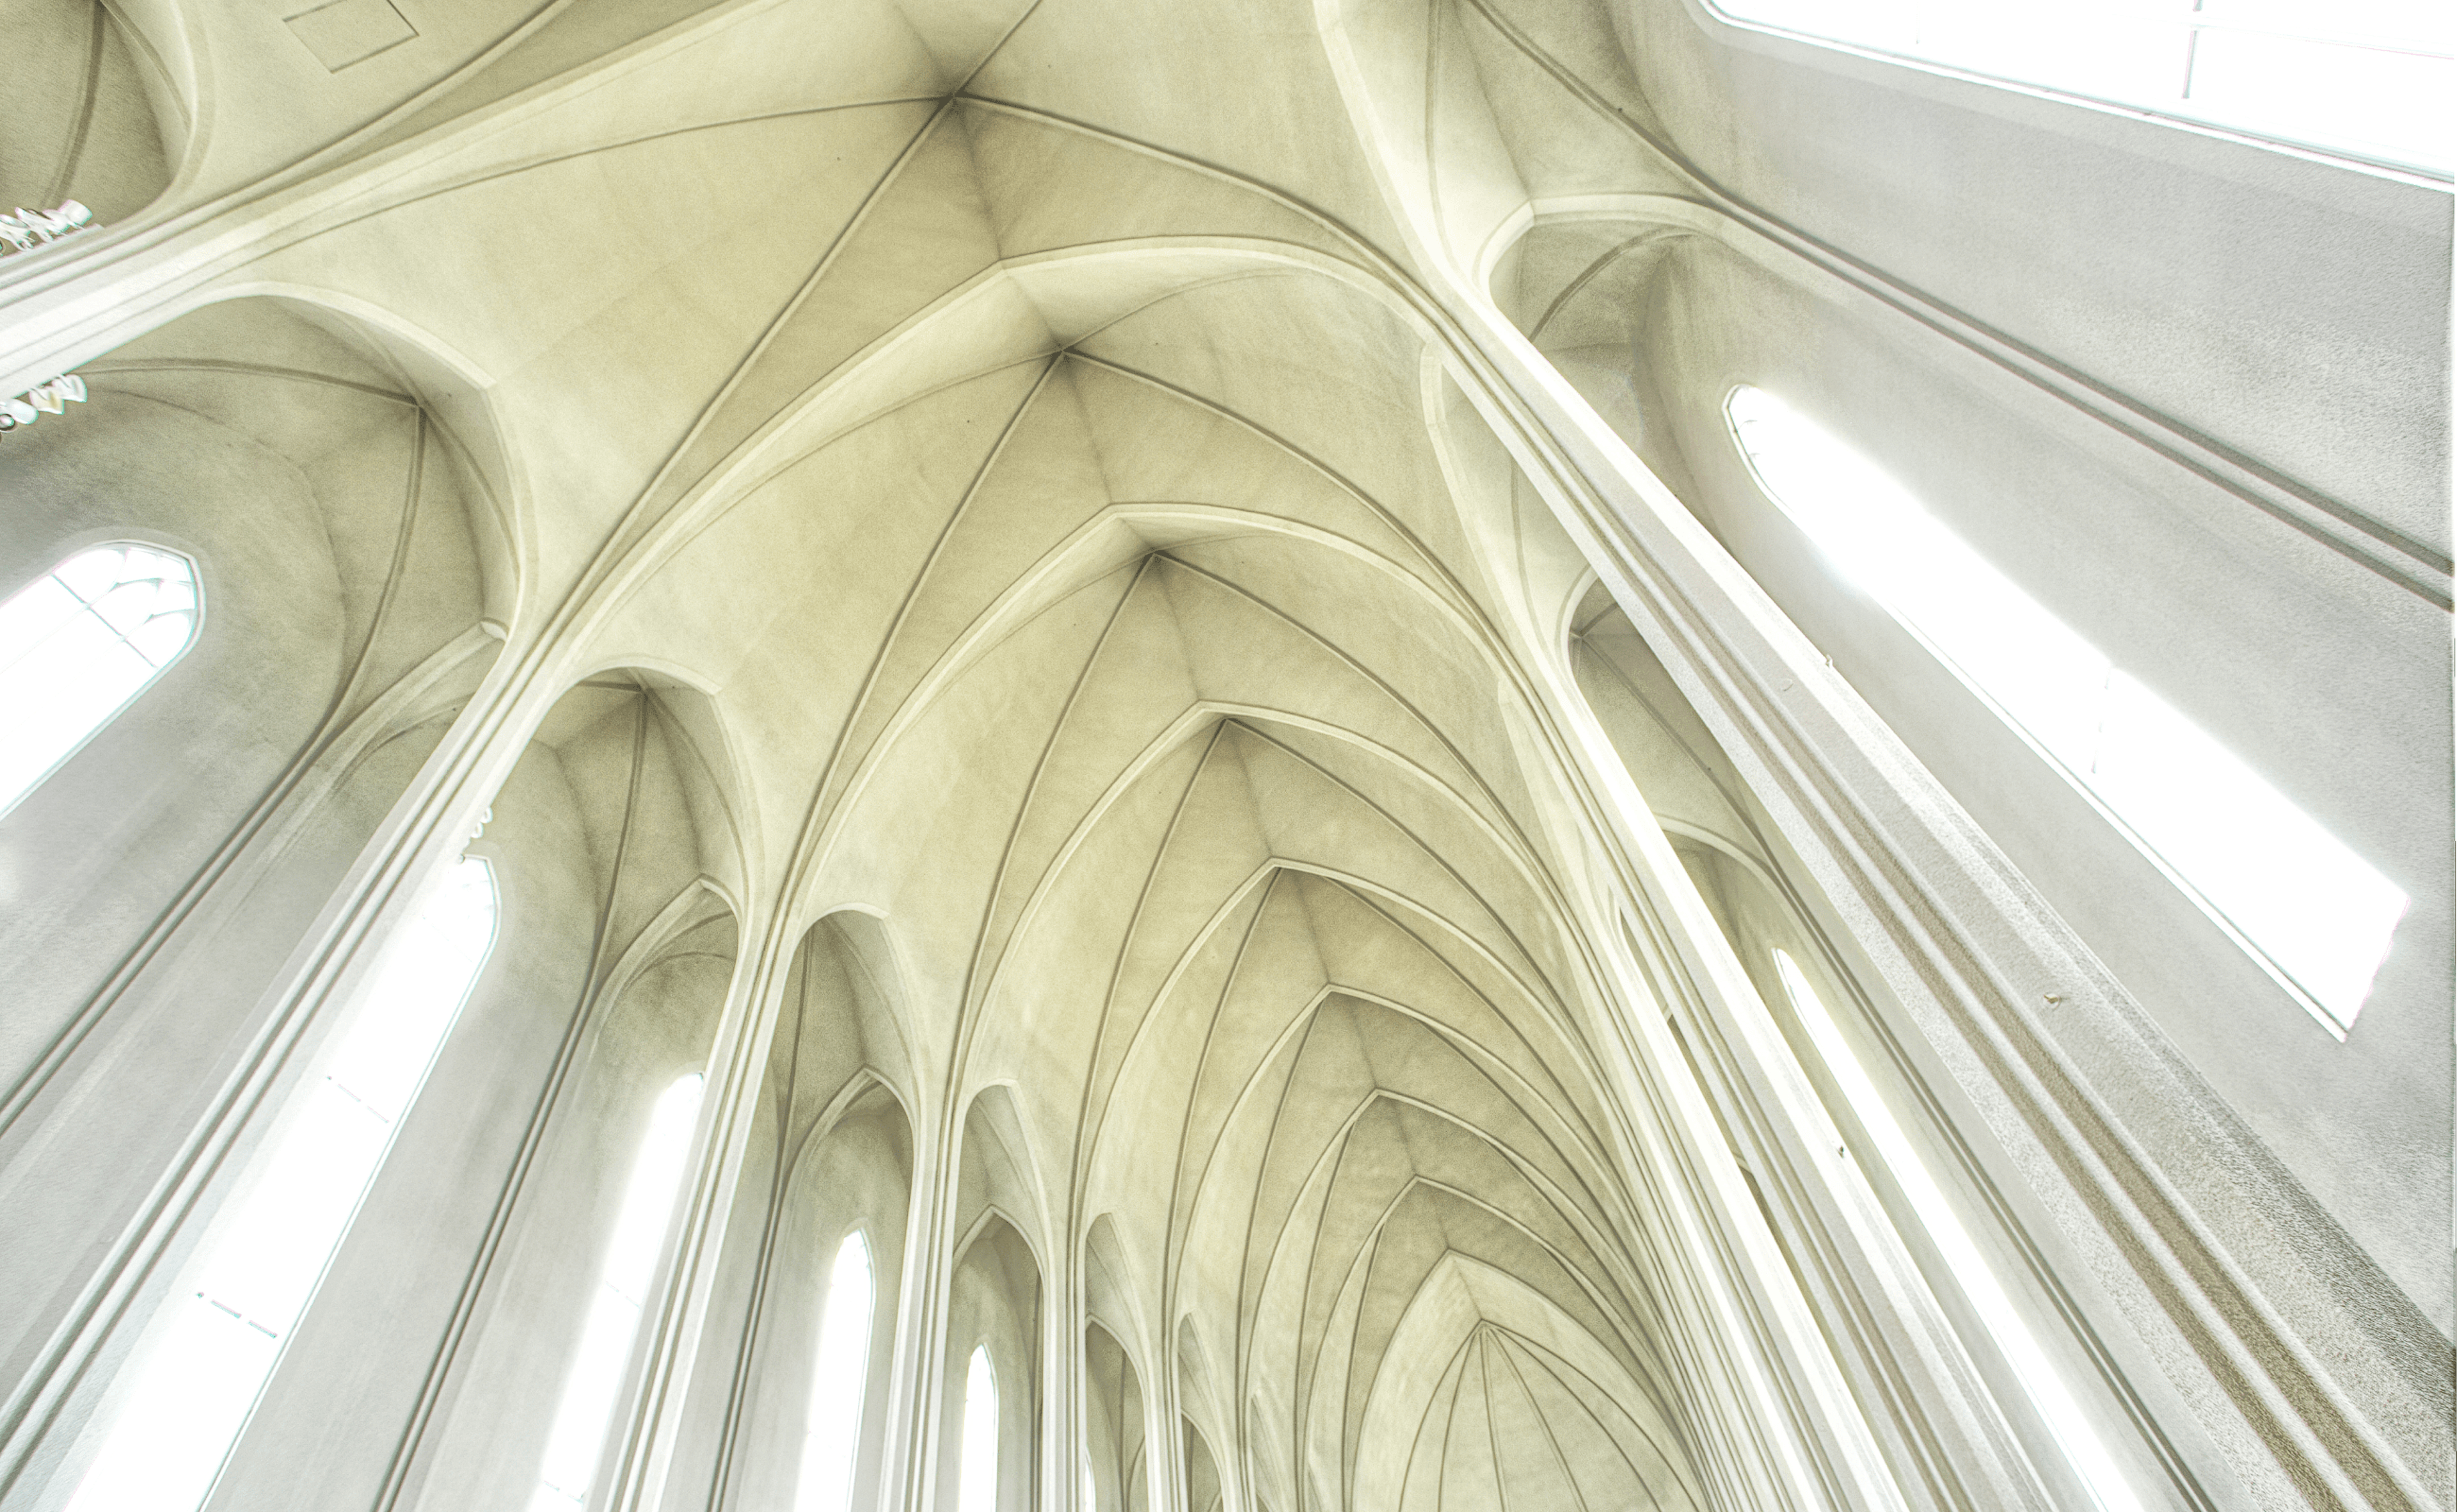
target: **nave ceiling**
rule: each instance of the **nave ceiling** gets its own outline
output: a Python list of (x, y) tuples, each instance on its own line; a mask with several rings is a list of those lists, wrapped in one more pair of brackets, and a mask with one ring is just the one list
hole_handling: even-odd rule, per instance
[[(419, 39), (333, 72), (258, 0), (114, 10), (90, 90), (98, 208), (147, 230), (117, 244), (125, 317), (45, 307), (14, 362), (79, 350), (91, 408), (9, 438), (10, 461), (93, 489), (169, 473), (202, 436), (283, 491), (282, 529), (219, 548), (313, 561), (316, 613), (356, 658), (282, 676), (277, 747), (354, 753), (353, 773), (413, 766), (482, 698), (505, 734), (460, 766), (436, 813), (482, 808), (506, 896), (588, 949), (585, 978), (754, 976), (774, 1010), (734, 1229), (776, 1225), (804, 1180), (885, 1191), (952, 1149), (960, 1171), (919, 1233), (1040, 1299), (1042, 1329), (1083, 1313), (1096, 1387), (1086, 1428), (1131, 1481), (1147, 1452), (1237, 1508), (1703, 1508), (1756, 1504), (1768, 1477), (1714, 1340), (1747, 1312), (1705, 1284), (1697, 1196), (1748, 1203), (1737, 1174), (1699, 1177), (1671, 1126), (1707, 1113), (1643, 1067), (1670, 1049), (1641, 965), (1748, 990), (1714, 930), (1717, 866), (1783, 887), (1796, 860), (1645, 650), (1559, 519), (1549, 461), (1435, 281), (1496, 297), (1534, 340), (1605, 261), (1637, 282), (1686, 226), (1629, 227), (1690, 190), (1602, 7), (1489, 3), (755, 0), (416, 9)], [(1657, 403), (1609, 367), (1630, 338), (1613, 329), (1553, 355), (1631, 449), (1685, 491), (1683, 465), (1634, 418)], [(700, 1376), (719, 1380), (768, 1345), (710, 1332)], [(1187, 1434), (1146, 1445), (1133, 1414), (1159, 1389)], [(731, 1237), (712, 1287), (738, 1299), (763, 1285)], [(553, 846), (579, 860), (532, 898), (518, 868)], [(671, 1044), (701, 1055), (716, 1031), (678, 1005)], [(723, 1466), (697, 1401), (689, 1458)], [(45, 982), (65, 1024), (91, 982)], [(1573, 209), (1528, 239), (1534, 203)]]
[[(1363, 156), (1325, 128), (1344, 111), (1320, 61), (1256, 95), (1221, 52), (1277, 56), (1273, 15), (1156, 8), (1133, 54), (1105, 54), (1094, 8), (761, 4), (634, 22), (561, 10), (399, 124), (360, 138), (353, 188), (250, 264), (246, 283), (94, 364), (111, 403), (206, 408), (273, 453), (301, 460), (320, 416), (300, 376), (420, 397), (466, 520), (461, 592), (545, 687), (580, 679), (536, 734), (580, 791), (613, 795), (636, 696), (709, 710), (650, 781), (703, 787), (677, 842), (619, 827), (628, 868), (690, 869), (805, 922), (850, 910), (882, 921), (897, 984), (862, 1063), (915, 1118), (955, 1119), (987, 1087), (1013, 1099), (1005, 1214), (1042, 1260), (1102, 1217), (1105, 1328), (1144, 1346), (1184, 1324), (1187, 1418), (1216, 1445), (1269, 1441), (1250, 1493), (1276, 1506), (1562, 1494), (1701, 1505), (1623, 1112), (1606, 1060), (1590, 855), (1575, 841), (1559, 730), (1524, 657), (1559, 648), (1586, 569), (1448, 375)], [(176, 174), (183, 186), (315, 155), (329, 117), (225, 91)], [(321, 483), (331, 518), (386, 517), (375, 478)], [(517, 894), (518, 781), (492, 831)], [(257, 24), (234, 12), (200, 27), (208, 57)], [(624, 931), (648, 927), (654, 896), (609, 916)], [(352, 110), (385, 110), (372, 63)]]

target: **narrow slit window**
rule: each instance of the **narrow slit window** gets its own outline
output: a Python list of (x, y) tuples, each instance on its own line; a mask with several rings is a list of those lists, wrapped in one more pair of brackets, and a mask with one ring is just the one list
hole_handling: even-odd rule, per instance
[(676, 1080), (658, 1099), (632, 1167), (583, 1330), (548, 1435), (531, 1512), (565, 1512), (586, 1506), (647, 1297), (684, 1182), (690, 1147), (703, 1088), (703, 1076), (692, 1072)]
[(2024, 1389), (2072, 1467), (2089, 1490), (2099, 1512), (2140, 1512), (2140, 1504), (2059, 1375), (2054, 1370), (1922, 1163), (1809, 982), (1789, 954), (1777, 948), (1772, 956), (1795, 1013), (1851, 1109), (1994, 1343), (2023, 1382)]
[(200, 608), (194, 564), (183, 555), (136, 543), (119, 542), (77, 552), (0, 604), (0, 705), (11, 710), (11, 718), (0, 727), (0, 813), (4, 815), (124, 708), (194, 642)]
[(1764, 489), (1850, 581), (1878, 600), (2101, 810), (2159, 868), (2330, 1032), (2343, 1040), (2365, 1000), (2409, 901), (2405, 894), (2224, 746), (2082, 638), (1933, 518), (1880, 469), (1778, 399), (1747, 385), (1733, 389), (1725, 407), (1737, 442)]
[(997, 1512), (999, 1498), (999, 1402), (995, 1375), (985, 1344), (973, 1350), (967, 1371), (960, 1439), (958, 1512)]
[(817, 1345), (796, 1502), (797, 1512), (845, 1512), (850, 1505), (862, 1413), (875, 1299), (875, 1286), (868, 1244), (857, 1230), (841, 1242), (830, 1272)]
[(498, 910), (495, 883), (486, 861), (465, 858), (443, 875), (382, 951), (364, 997), (291, 1117), (253, 1160), (237, 1202), (210, 1232), (181, 1283), (138, 1345), (132, 1386), (113, 1409), (103, 1440), (69, 1504), (69, 1512), (189, 1512), (204, 1500), (382, 1162), (397, 1124), (411, 1103), (492, 948)]
[(2246, 134), (2445, 177), (2451, 165), (2443, 103), (2457, 92), (2457, 63), (2451, 63), (2457, 12), (2443, 0), (2066, 0), (2052, 6), (2000, 4), (1986, 0), (1710, 0), (1726, 17), (1748, 25)]

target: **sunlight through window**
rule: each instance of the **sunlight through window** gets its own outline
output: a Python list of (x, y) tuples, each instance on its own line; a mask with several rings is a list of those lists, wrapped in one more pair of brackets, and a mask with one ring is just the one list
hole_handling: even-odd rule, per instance
[(80, 551), (0, 604), (0, 703), (12, 716), (0, 730), (0, 814), (5, 814), (178, 657), (194, 640), (199, 610), (194, 565), (182, 555), (125, 541)]
[(2448, 100), (2457, 97), (2457, 65), (2451, 64), (2457, 10), (2441, 0), (2069, 0), (2055, 5), (2006, 5), (1975, 0), (1711, 0), (1735, 20), (2372, 160), (2445, 174), (2450, 165)]
[(298, 1321), (492, 947), (497, 917), (496, 888), (486, 861), (466, 858), (445, 871), (382, 951), (365, 994), (291, 1117), (254, 1159), (233, 1206), (209, 1233), (188, 1274), (138, 1348), (136, 1375), (72, 1502), (70, 1512), (184, 1512), (202, 1502)]
[(999, 1405), (995, 1377), (986, 1345), (977, 1346), (970, 1358), (965, 1388), (960, 1459), (958, 1512), (997, 1512), (999, 1482)]
[(875, 1291), (869, 1250), (862, 1233), (850, 1233), (839, 1247), (829, 1276), (814, 1372), (796, 1506), (799, 1512), (845, 1512), (850, 1504), (867, 1373)]
[(1798, 1017), (1887, 1168), (1910, 1202), (1919, 1220), (1991, 1336), (2018, 1377), (2061, 1450), (2093, 1494), (2100, 1512), (2139, 1512), (2139, 1503), (2060, 1377), (2053, 1368), (1916, 1154), (1803, 972), (1786, 951), (1773, 951), (1777, 968)]
[(1767, 494), (1852, 582), (1880, 601), (2095, 802), (2195, 901), (2333, 1033), (2342, 1038), (2363, 1005), (2407, 904), (2407, 896), (2205, 732), (2110, 660), (1923, 510), (1898, 484), (1814, 424), (1761, 389), (1738, 386), (1725, 404), (1738, 442)]
[(618, 1392), (624, 1380), (637, 1329), (683, 1182), (704, 1080), (699, 1073), (679, 1078), (659, 1097), (631, 1170), (599, 1279), (547, 1440), (532, 1512), (564, 1512), (586, 1505)]

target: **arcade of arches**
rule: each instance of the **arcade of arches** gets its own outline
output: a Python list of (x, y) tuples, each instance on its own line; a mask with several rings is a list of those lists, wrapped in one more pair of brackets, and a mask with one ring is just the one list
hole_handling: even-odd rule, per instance
[[(712, 1512), (1872, 1512), (2457, 1507), (2450, 1449), (2450, 728), (2447, 183), (1732, 24), (1698, 0), (19, 0), (0, 19), (0, 205), (85, 204), (95, 225), (0, 256), (0, 396), (73, 372), (88, 395), (0, 433), (0, 595), (48, 592), (135, 690), (43, 748), (0, 834), (0, 1509)], [(2334, 998), (1923, 629), (1819, 549), (1735, 441), (1735, 391), (1764, 391), (1876, 466), (2390, 902)], [(100, 561), (156, 599), (142, 635), (85, 586)], [(6, 688), (77, 684), (53, 637), (0, 670)], [(2290, 869), (2253, 825), (2238, 875)]]

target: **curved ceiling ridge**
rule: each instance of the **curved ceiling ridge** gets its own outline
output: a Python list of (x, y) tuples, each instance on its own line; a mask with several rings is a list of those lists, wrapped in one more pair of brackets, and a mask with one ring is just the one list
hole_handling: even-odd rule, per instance
[[(1074, 830), (1035, 881), (1033, 896), (1020, 909), (1013, 933), (1021, 934), (1035, 908), (1063, 880), (1063, 868), (1126, 790), (1167, 756), (1215, 730), (1228, 734), (1246, 733), (1288, 751), (1249, 721), (1265, 719), (1263, 711), (1239, 711), (1205, 704), (1188, 708), (1173, 724), (1146, 744), (1132, 763), (1121, 771), (1097, 805), (1081, 816)], [(1399, 821), (1353, 788), (1295, 752), (1287, 752), (1290, 757), (1317, 773), (1412, 842), (1420, 851), (1440, 865), (1440, 845)], [(1349, 742), (1381, 755), (1396, 768), (1447, 794), (1472, 820), (1482, 821), (1464, 796), (1444, 787), (1436, 777), (1380, 745), (1352, 735)], [(1280, 869), (1304, 869), (1304, 858), (1275, 854), (1268, 860)], [(1533, 871), (1532, 861), (1501, 845), (1502, 835), (1486, 824), (1486, 831), (1501, 851)], [(1166, 864), (1169, 839), (1165, 839), (1154, 855), (1154, 865)], [(1489, 914), (1502, 911), (1470, 886), (1471, 895), (1479, 897)], [(981, 988), (984, 997), (995, 988), (995, 971)]]
[[(1652, 1302), (1645, 1288), (1631, 1286), (1628, 1276), (1598, 1275), (1573, 1251), (1540, 1232), (1537, 1225), (1468, 1187), (1416, 1170), (1392, 1191), (1370, 1223), (1339, 1244), (1340, 1274), (1360, 1263), (1401, 1214), (1410, 1192), (1419, 1186), (1471, 1206), (1525, 1239), (1583, 1295), (1588, 1307), (1632, 1336), (1619, 1341), (1636, 1357), (1642, 1344), (1661, 1337), (1661, 1314), (1646, 1327), (1640, 1316), (1640, 1297)], [(1299, 1232), (1293, 1216), (1288, 1216), (1269, 1243), (1256, 1243), (1249, 1254), (1262, 1256), (1261, 1274), (1245, 1277), (1244, 1298), (1249, 1310), (1237, 1324), (1246, 1348), (1259, 1348), (1258, 1336), (1264, 1328), (1263, 1300), (1283, 1272), (1294, 1278), (1290, 1284), (1306, 1286), (1306, 1277), (1322, 1275), (1330, 1241), (1321, 1236), (1318, 1218)], [(1382, 1102), (1405, 1101), (1379, 1089), (1354, 1110), (1342, 1137)], [(1441, 1117), (1467, 1133), (1492, 1141), (1460, 1118), (1414, 1104), (1429, 1115)], [(1583, 1245), (1591, 1262), (1605, 1263), (1610, 1253)], [(1348, 1157), (1333, 1151), (1327, 1178), (1337, 1180), (1336, 1165)], [(1551, 1210), (1568, 1219), (1571, 1210), (1557, 1205)], [(1445, 1238), (1445, 1251), (1458, 1249)], [(1413, 1295), (1414, 1281), (1401, 1288)]]
[[(1312, 875), (1353, 894), (1364, 884), (1354, 879), (1275, 860), (1256, 869), (1235, 898), (1225, 901), (1206, 924), (1207, 938), (1189, 942), (1180, 953), (1165, 986), (1156, 991), (1138, 1014), (1128, 1043), (1118, 1051), (1117, 1066), (1128, 1064), (1154, 1023), (1152, 1008), (1176, 997), (1176, 986), (1193, 968), (1194, 960), (1216, 937), (1242, 897), (1259, 911), (1266, 900), (1265, 895), (1283, 876)], [(1429, 959), (1439, 963), (1445, 977), (1456, 976), (1456, 966), (1418, 935), (1382, 915), (1394, 931), (1415, 945)], [(1472, 937), (1436, 914), (1424, 915), (1472, 949), (1476, 948)], [(1515, 983), (1520, 987), (1521, 1001), (1540, 1009), (1546, 1001)], [(1575, 1037), (1563, 1034), (1562, 1046), (1576, 1053), (1582, 1047)], [(1096, 1137), (1105, 1112), (1096, 1108), (1092, 1123)], [(1467, 989), (1481, 1001), (1484, 995), (1470, 984)], [(1514, 980), (1503, 972), (1503, 981)]]
[[(1300, 1179), (1273, 1203), (1280, 1215), (1270, 1228), (1254, 1230), (1248, 1238), (1248, 1254), (1281, 1255), (1303, 1203), (1302, 1193), (1339, 1177), (1341, 1166), (1352, 1156), (1347, 1144), (1359, 1126), (1382, 1105), (1403, 1112), (1411, 1109), (1453, 1127), (1472, 1140), (1492, 1150), (1543, 1199), (1547, 1209), (1563, 1218), (1573, 1232), (1603, 1223), (1610, 1215), (1584, 1208), (1565, 1183), (1580, 1179), (1572, 1161), (1563, 1155), (1561, 1173), (1544, 1173), (1538, 1159), (1503, 1138), (1500, 1132), (1476, 1125), (1472, 1112), (1452, 1108), (1404, 1087), (1372, 1085), (1358, 1089), (1353, 1100), (1330, 1126), (1320, 1129)], [(1280, 1137), (1285, 1131), (1275, 1120), (1267, 1142), (1266, 1166), (1255, 1172), (1257, 1204), (1263, 1185), (1276, 1167)], [(1596, 1242), (1582, 1232), (1579, 1240), (1595, 1261), (1626, 1260), (1613, 1244)], [(1631, 1276), (1616, 1277), (1616, 1289), (1623, 1291), (1621, 1306), (1648, 1291)], [(1276, 1258), (1249, 1279), (1251, 1295), (1257, 1296), (1269, 1288)], [(1356, 1245), (1365, 1244), (1379, 1227), (1379, 1220), (1355, 1235)], [(1410, 1175), (1455, 1187), (1412, 1165)], [(1524, 1218), (1503, 1213), (1514, 1225), (1524, 1226)], [(1565, 1270), (1578, 1270), (1563, 1258)]]

